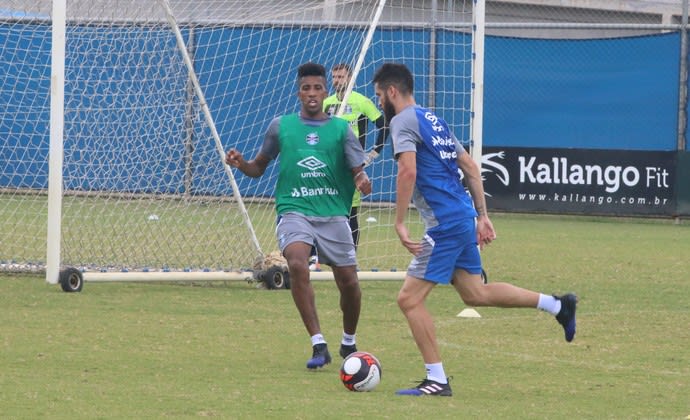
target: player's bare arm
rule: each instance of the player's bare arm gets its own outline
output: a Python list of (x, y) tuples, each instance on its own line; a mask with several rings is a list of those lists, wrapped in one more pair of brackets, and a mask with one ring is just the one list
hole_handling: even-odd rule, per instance
[(270, 161), (266, 156), (260, 153), (253, 159), (249, 161), (245, 160), (242, 153), (232, 147), (226, 154), (225, 160), (226, 164), (236, 168), (246, 175), (255, 178), (262, 176)]
[(374, 158), (378, 156), (382, 151), (386, 139), (389, 133), (389, 129), (385, 122), (385, 118), (382, 114), (378, 119), (375, 120), (375, 124), (377, 129), (377, 135), (374, 149), (373, 150), (376, 154)]
[(469, 153), (461, 153), (457, 160), (458, 165), (463, 172), (466, 184), (474, 203), (475, 208), (478, 214), (477, 223), (477, 239), (480, 247), (487, 245), (493, 241), (497, 237), (491, 221), (488, 216), (483, 186), (479, 168)]
[(371, 183), (367, 173), (363, 169), (363, 165), (358, 167), (352, 170), (353, 174), (353, 178), (357, 189), (362, 194), (366, 195), (371, 193)]
[(396, 208), (395, 229), (403, 246), (414, 255), (418, 255), (422, 249), (421, 243), (414, 241), (409, 238), (409, 232), (405, 224), (407, 212), (413, 193), (416, 180), (416, 154), (413, 152), (403, 152), (398, 157), (398, 173), (396, 183)]

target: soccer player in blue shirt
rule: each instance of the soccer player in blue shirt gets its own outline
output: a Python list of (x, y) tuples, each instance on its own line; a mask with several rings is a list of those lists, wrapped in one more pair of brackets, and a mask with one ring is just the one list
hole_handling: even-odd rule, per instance
[[(417, 395), (452, 396), (452, 391), (443, 367), (432, 318), (425, 304), (426, 297), (437, 284), (452, 284), (465, 304), (476, 307), (484, 306), (536, 308), (551, 313), (564, 328), (566, 341), (573, 341), (576, 329), (575, 317), (577, 298), (574, 294), (552, 296), (528, 290), (507, 283), (493, 282), (485, 285), (481, 278), (481, 263), (479, 248), (489, 244), (497, 237), (488, 215), (479, 168), (450, 130), (447, 124), (431, 110), (418, 106), (413, 95), (413, 77), (407, 66), (388, 62), (378, 69), (373, 79), (375, 90), (389, 125), (398, 167), (396, 195), (396, 209), (395, 228), (402, 245), (414, 256), (408, 268), (404, 282), (398, 295), (397, 302), (406, 319), (425, 364), (427, 376), (416, 388), (398, 390), (397, 395)], [(412, 199), (425, 225), (425, 232), (422, 241), (411, 240), (405, 222), (405, 217)], [(458, 169), (462, 170), (469, 195), (460, 180)]]

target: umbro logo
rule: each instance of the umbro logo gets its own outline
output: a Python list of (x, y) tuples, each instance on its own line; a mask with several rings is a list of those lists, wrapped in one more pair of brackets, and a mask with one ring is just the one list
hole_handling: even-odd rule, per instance
[(297, 161), (297, 165), (310, 170), (313, 171), (326, 167), (327, 165), (316, 158), (312, 156), (303, 159), (298, 162)]

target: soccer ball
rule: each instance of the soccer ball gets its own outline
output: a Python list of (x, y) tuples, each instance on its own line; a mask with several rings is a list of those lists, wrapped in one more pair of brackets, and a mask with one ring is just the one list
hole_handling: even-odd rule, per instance
[(360, 392), (372, 391), (380, 382), (382, 373), (380, 364), (377, 358), (370, 353), (358, 351), (351, 354), (344, 359), (340, 371), (340, 377), (345, 387), (351, 391)]

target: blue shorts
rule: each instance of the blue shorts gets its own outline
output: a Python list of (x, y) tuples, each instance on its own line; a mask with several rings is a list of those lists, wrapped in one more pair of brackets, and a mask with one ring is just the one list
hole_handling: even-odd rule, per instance
[(407, 271), (407, 275), (441, 284), (450, 284), (455, 269), (462, 269), (471, 274), (481, 274), (481, 260), (476, 237), (476, 224), (474, 218), (465, 218), (452, 225), (440, 225), (426, 231), (422, 243), (423, 249), (421, 253), (412, 260)]

